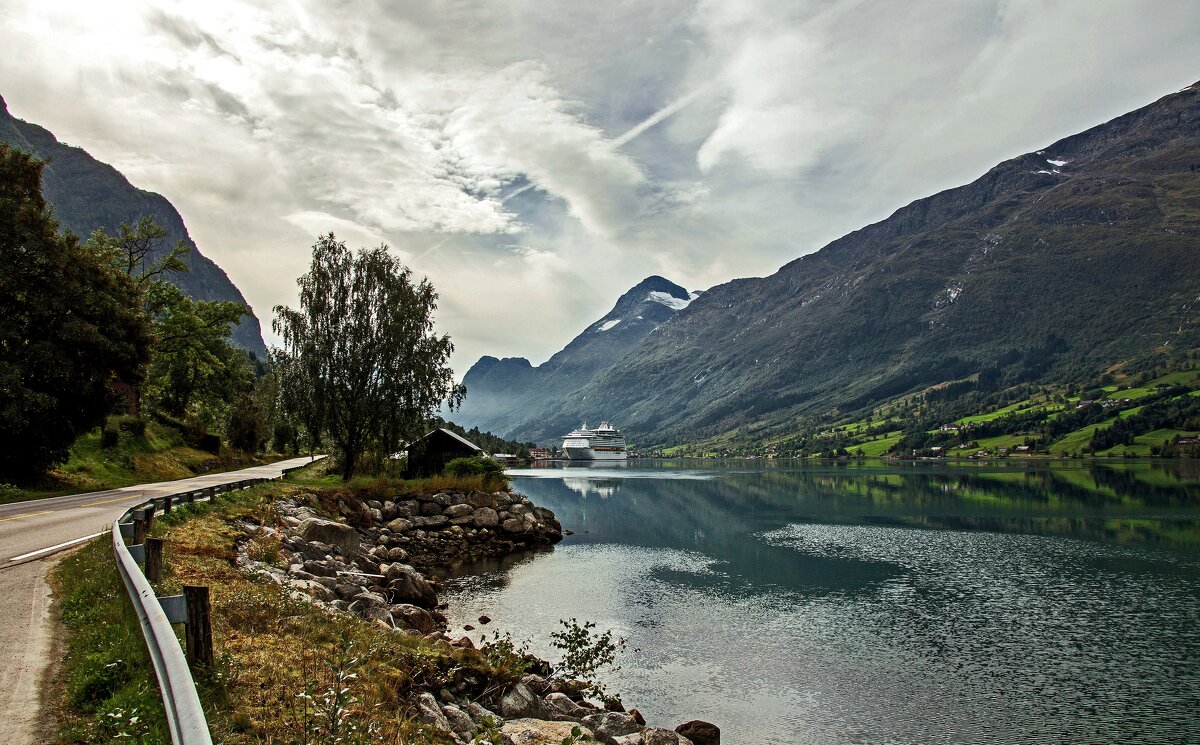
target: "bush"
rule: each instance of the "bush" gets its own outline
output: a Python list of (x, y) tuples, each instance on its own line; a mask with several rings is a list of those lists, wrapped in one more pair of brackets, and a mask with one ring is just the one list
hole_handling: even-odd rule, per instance
[(464, 476), (491, 476), (504, 477), (504, 470), (502, 465), (493, 459), (480, 456), (473, 456), (453, 459), (447, 463), (443, 471), (446, 475), (463, 477)]
[(119, 432), (115, 429), (106, 427), (102, 430), (101, 437), (101, 447), (105, 449), (110, 449), (117, 446), (119, 438)]
[(14, 501), (22, 498), (24, 494), (23, 490), (14, 485), (7, 483), (0, 483), (0, 503), (8, 501)]

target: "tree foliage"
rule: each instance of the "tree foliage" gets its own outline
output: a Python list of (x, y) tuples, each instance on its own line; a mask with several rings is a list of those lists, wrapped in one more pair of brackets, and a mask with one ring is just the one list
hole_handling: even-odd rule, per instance
[(447, 361), (454, 348), (448, 336), (434, 334), (432, 314), (436, 307), (437, 294), (427, 280), (413, 283), (411, 271), (390, 255), (385, 246), (353, 252), (331, 234), (320, 237), (314, 246), (310, 271), (300, 278), (300, 309), (276, 306), (273, 327), (283, 340), (281, 373), (292, 404), (310, 432), (327, 432), (341, 459), (343, 479), (351, 478), (364, 452), (389, 453), (399, 449), (401, 442), (415, 436), (445, 399), (454, 407), (461, 401), (464, 390), (454, 383)]
[(115, 269), (113, 255), (100, 247), (82, 243), (72, 234), (61, 234), (41, 193), (42, 163), (27, 154), (0, 143), (0, 418), (0, 473), (27, 477), (63, 460), (75, 437), (101, 424), (114, 403), (113, 385), (137, 386), (147, 357), (150, 337), (147, 321), (137, 306), (137, 288), (128, 275)]

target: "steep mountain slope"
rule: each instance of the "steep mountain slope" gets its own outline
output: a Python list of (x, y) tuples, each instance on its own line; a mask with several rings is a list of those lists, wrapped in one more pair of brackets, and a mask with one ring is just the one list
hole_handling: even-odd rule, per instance
[(1200, 87), (1194, 86), (1130, 114), (999, 165), (974, 182), (909, 204), (883, 221), (850, 234), (764, 278), (737, 280), (711, 289), (573, 398), (572, 418), (605, 416), (646, 442), (684, 440), (751, 422), (784, 421), (798, 414), (853, 409), (930, 384), (980, 373), (1007, 381), (1053, 379), (1090, 372), (1154, 349), (1197, 348), (1200, 292)]
[(610, 312), (592, 324), (542, 365), (534, 367), (524, 358), (482, 357), (466, 374), (463, 381), (468, 391), (462, 410), (452, 416), (458, 422), (502, 433), (523, 432), (523, 437), (552, 438), (564, 431), (561, 417), (546, 417), (547, 413), (570, 404), (563, 401), (625, 355), (661, 324), (671, 318), (698, 296), (659, 276), (650, 276), (622, 295)]
[[(152, 216), (168, 233), (164, 245), (169, 247), (182, 240), (192, 248), (188, 261), (191, 270), (168, 278), (195, 299), (234, 301), (248, 306), (239, 290), (216, 264), (202, 254), (190, 237), (179, 213), (163, 196), (133, 187), (125, 177), (109, 165), (99, 162), (82, 149), (61, 143), (46, 129), (13, 117), (0, 97), (0, 140), (49, 161), (44, 169), (43, 186), (44, 196), (54, 207), (55, 216), (63, 227), (86, 239), (97, 227), (113, 234), (121, 222), (134, 224), (143, 216)], [(232, 339), (235, 344), (265, 359), (267, 355), (257, 317), (249, 315), (234, 329)]]

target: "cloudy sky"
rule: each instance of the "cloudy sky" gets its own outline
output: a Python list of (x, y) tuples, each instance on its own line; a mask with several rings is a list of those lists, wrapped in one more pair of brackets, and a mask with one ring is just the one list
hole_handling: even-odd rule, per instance
[(761, 275), (915, 199), (971, 180), (995, 163), (1134, 109), (1200, 79), (1200, 4), (1193, 0), (792, 0), (442, 0), (245, 0), (90, 2), (0, 0), (0, 90), (13, 114), (47, 127), (177, 205), (201, 249), (225, 268), (269, 327), (272, 305), (295, 303), (295, 278), (305, 271), (315, 236), (331, 230), (354, 246), (386, 244), (442, 294), (437, 326), (456, 341), (455, 367), (460, 376), (481, 353), (543, 360), (608, 310), (621, 292), (651, 273), (699, 290), (738, 276)]

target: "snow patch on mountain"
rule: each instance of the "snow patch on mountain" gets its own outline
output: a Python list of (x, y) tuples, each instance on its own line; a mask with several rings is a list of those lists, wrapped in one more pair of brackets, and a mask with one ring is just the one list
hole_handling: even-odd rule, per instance
[(616, 326), (621, 323), (621, 319), (612, 320), (606, 321), (599, 325), (598, 330), (601, 331), (608, 331)]
[(677, 311), (681, 310), (685, 308), (701, 294), (698, 292), (690, 292), (688, 298), (680, 298), (665, 292), (657, 291), (651, 291), (646, 298), (647, 301), (655, 302)]

